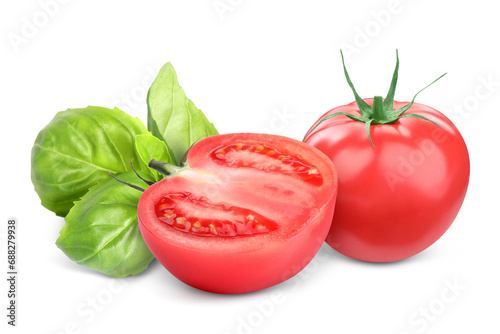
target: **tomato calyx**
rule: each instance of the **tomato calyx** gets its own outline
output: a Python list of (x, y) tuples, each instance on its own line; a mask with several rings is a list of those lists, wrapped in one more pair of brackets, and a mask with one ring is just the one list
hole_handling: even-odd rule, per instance
[[(161, 173), (166, 177), (170, 177), (179, 174), (181, 171), (186, 169), (188, 167), (184, 166), (180, 167), (175, 165), (164, 162), (158, 161), (154, 159), (151, 159), (148, 165), (151, 168)], [(118, 182), (128, 186), (144, 193), (145, 189), (133, 184), (124, 181), (119, 179), (109, 171), (108, 172), (109, 175)], [(130, 163), (133, 170), (137, 177), (144, 182), (149, 186), (153, 185), (156, 182), (149, 181), (140, 176), (138, 172), (135, 169), (133, 165), (133, 158)]]
[(381, 96), (375, 96), (373, 100), (373, 106), (371, 106), (359, 96), (350, 78), (346, 68), (342, 51), (340, 50), (345, 77), (353, 93), (360, 112), (360, 116), (345, 112), (337, 112), (326, 116), (319, 120), (306, 134), (303, 140), (305, 141), (308, 136), (323, 122), (333, 117), (342, 115), (346, 116), (352, 120), (364, 123), (369, 140), (372, 146), (375, 147), (371, 137), (370, 131), (371, 125), (381, 125), (394, 123), (403, 117), (411, 117), (421, 119), (432, 123), (439, 127), (437, 123), (421, 115), (413, 113), (408, 113), (404, 114), (413, 104), (418, 94), (448, 73), (445, 73), (423, 88), (415, 94), (411, 102), (394, 111), (394, 96), (398, 78), (399, 64), (398, 50), (396, 50), (396, 65), (389, 90), (385, 99)]
[(180, 167), (175, 165), (153, 159), (152, 158), (149, 162), (148, 166), (164, 175), (166, 177), (170, 177), (178, 174), (182, 171), (186, 169), (188, 167), (184, 166)]

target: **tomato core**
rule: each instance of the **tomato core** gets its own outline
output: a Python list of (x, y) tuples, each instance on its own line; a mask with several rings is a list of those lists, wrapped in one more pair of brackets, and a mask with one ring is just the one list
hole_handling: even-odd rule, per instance
[(276, 172), (282, 174), (292, 175), (309, 183), (319, 187), (323, 182), (323, 178), (319, 172), (318, 168), (305, 162), (299, 157), (280, 152), (278, 150), (262, 144), (252, 145), (238, 143), (220, 147), (212, 151), (211, 158), (214, 162), (236, 168), (241, 167), (248, 167), (270, 172)]
[[(253, 211), (247, 209), (229, 205), (222, 203), (215, 203), (210, 201), (204, 197), (198, 197), (188, 192), (179, 192), (164, 195), (156, 204), (155, 208), (156, 216), (163, 222), (175, 229), (201, 236), (211, 236), (232, 237), (265, 233), (278, 229), (277, 223)], [(209, 219), (203, 217), (210, 217)]]

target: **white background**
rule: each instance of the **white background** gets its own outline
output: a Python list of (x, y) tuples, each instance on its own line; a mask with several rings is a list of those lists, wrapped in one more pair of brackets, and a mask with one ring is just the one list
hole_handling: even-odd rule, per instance
[[(197, 1), (61, 0), (2, 1), (0, 8), (1, 36), (0, 88), (1, 104), (1, 269), (6, 272), (5, 224), (10, 216), (19, 219), (19, 271), (18, 328), (6, 326), (6, 279), (0, 284), (2, 331), (29, 333), (99, 333), (118, 332), (219, 333), (499, 333), (500, 293), (499, 254), (499, 145), (498, 121), (500, 98), (500, 60), (498, 11), (492, 0), (460, 1), (306, 1), (222, 0), (230, 9), (220, 14), (214, 7), (214, 0)], [(396, 100), (410, 100), (415, 92), (444, 72), (449, 74), (419, 96), (417, 101), (437, 108), (453, 119), (467, 141), (471, 160), (470, 187), (462, 209), (449, 231), (432, 247), (408, 260), (389, 264), (373, 264), (354, 261), (324, 247), (308, 268), (291, 281), (256, 293), (228, 296), (200, 292), (176, 280), (156, 261), (141, 275), (115, 280), (74, 264), (54, 245), (64, 221), (42, 207), (30, 181), (30, 151), (37, 134), (61, 109), (91, 105), (110, 107), (117, 106), (146, 121), (145, 93), (161, 65), (171, 60), (187, 94), (221, 132), (271, 132), (301, 139), (311, 124), (327, 110), (354, 100), (343, 76), (339, 49), (346, 51), (350, 75), (363, 98), (386, 94), (395, 62), (395, 49), (399, 48), (401, 64)], [(278, 114), (288, 116), (277, 121)], [(35, 23), (35, 30), (26, 27)]]

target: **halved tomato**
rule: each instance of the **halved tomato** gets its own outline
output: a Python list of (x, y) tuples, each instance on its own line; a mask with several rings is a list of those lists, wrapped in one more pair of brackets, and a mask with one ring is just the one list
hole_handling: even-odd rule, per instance
[(242, 293), (255, 291), (275, 285), (295, 275), (310, 262), (324, 241), (329, 230), (333, 214), (337, 191), (337, 175), (334, 165), (328, 157), (315, 148), (301, 142), (281, 136), (262, 134), (228, 134), (208, 137), (192, 147), (188, 154), (185, 167), (179, 169), (153, 161), (149, 166), (167, 170), (168, 177), (146, 189), (140, 200), (138, 208), (139, 225), (145, 241), (154, 255), (172, 274), (185, 283), (202, 290), (219, 293)]

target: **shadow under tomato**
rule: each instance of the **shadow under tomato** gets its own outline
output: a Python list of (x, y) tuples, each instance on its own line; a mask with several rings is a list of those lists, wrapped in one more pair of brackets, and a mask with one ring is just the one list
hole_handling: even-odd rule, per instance
[(436, 247), (430, 247), (415, 255), (408, 258), (396, 261), (390, 262), (371, 262), (354, 259), (344, 255), (334, 250), (332, 257), (343, 261), (347, 261), (352, 263), (356, 263), (361, 265), (376, 266), (398, 266), (411, 264), (420, 262), (424, 262), (436, 256), (436, 251), (437, 253)]
[(157, 287), (158, 295), (167, 298), (178, 297), (184, 299), (190, 299), (197, 302), (206, 302), (207, 304), (219, 301), (223, 303), (231, 301), (251, 301), (280, 292), (287, 293), (294, 291), (301, 284), (314, 284), (315, 278), (319, 278), (327, 272), (328, 272), (330, 267), (342, 261), (346, 261), (352, 263), (373, 268), (376, 266), (382, 267), (405, 266), (427, 261), (436, 256), (436, 247), (431, 247), (409, 258), (403, 260), (392, 262), (370, 262), (362, 261), (350, 258), (334, 250), (325, 243), (312, 260), (305, 268), (294, 276), (281, 283), (265, 289), (253, 292), (238, 294), (223, 294), (208, 292), (189, 286), (178, 279), (162, 267), (158, 261), (154, 260), (147, 271), (151, 278), (157, 282), (151, 282)]

